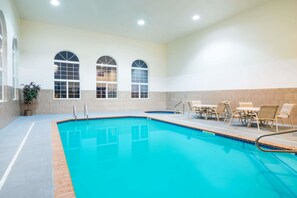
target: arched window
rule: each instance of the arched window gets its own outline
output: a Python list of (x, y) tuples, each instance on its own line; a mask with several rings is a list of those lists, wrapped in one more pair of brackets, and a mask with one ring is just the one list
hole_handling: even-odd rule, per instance
[(5, 77), (6, 71), (6, 59), (7, 51), (6, 53), (7, 48), (6, 43), (7, 45), (6, 29), (6, 25), (4, 16), (2, 11), (0, 9), (0, 101), (4, 101), (5, 99), (5, 91), (4, 87), (6, 83), (6, 75)]
[(117, 65), (116, 61), (112, 58), (108, 56), (102, 56), (97, 60), (96, 67), (96, 98), (117, 98)]
[(148, 98), (148, 69), (147, 65), (144, 61), (140, 60), (135, 60), (132, 64), (131, 77), (132, 75), (131, 90), (131, 98)]
[(13, 90), (13, 99), (16, 100), (18, 99), (18, 93), (17, 89), (18, 79), (18, 48), (17, 39), (15, 38), (13, 39), (12, 48), (12, 74)]
[(55, 56), (54, 61), (54, 98), (80, 98), (80, 89), (79, 64), (79, 60), (77, 56), (71, 52), (67, 51), (61, 51)]

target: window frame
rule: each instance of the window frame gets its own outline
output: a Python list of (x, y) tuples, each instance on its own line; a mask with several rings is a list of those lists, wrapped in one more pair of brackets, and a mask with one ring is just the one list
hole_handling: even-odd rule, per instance
[(1, 85), (2, 92), (0, 98), (0, 103), (8, 101), (7, 100), (7, 91), (5, 87), (7, 84), (6, 85), (7, 79), (7, 34), (6, 23), (4, 15), (1, 9), (0, 11), (0, 36), (1, 42), (2, 50), (0, 54), (0, 58), (2, 63), (0, 67), (1, 77), (1, 82), (2, 80), (0, 87)]
[[(96, 71), (95, 78), (96, 76), (95, 93), (95, 98), (99, 100), (114, 100), (118, 99), (119, 92), (118, 89), (118, 65), (116, 60), (111, 56), (107, 55), (103, 55), (98, 58), (96, 64)], [(97, 78), (97, 69), (98, 65), (99, 67), (116, 68), (116, 81), (98, 81)], [(98, 98), (97, 95), (97, 84), (101, 84), (105, 84), (106, 92), (105, 96), (107, 97), (102, 98)], [(99, 63), (97, 62), (103, 57), (108, 57), (112, 59), (115, 63), (116, 65), (107, 64)], [(108, 93), (109, 90), (108, 85), (116, 85), (116, 97), (108, 97), (109, 94)]]
[(12, 74), (13, 90), (13, 100), (19, 100), (18, 86), (17, 87), (18, 81), (18, 44), (17, 39), (18, 38), (14, 37), (12, 43)]
[[(145, 100), (146, 99), (150, 99), (149, 78), (150, 74), (149, 76), (149, 69), (148, 65), (145, 60), (139, 59), (135, 59), (137, 60), (134, 60), (131, 66), (131, 87), (130, 85), (131, 91), (130, 98), (134, 100), (134, 99), (138, 100), (141, 99)], [(143, 70), (147, 71), (147, 83), (140, 83), (132, 82), (133, 78), (133, 74), (132, 73), (133, 69), (138, 70)], [(143, 98), (141, 96), (141, 85), (146, 85), (147, 87), (147, 97)], [(133, 92), (132, 87), (134, 85), (138, 85), (138, 97), (132, 97), (132, 90)], [(136, 62), (137, 61), (142, 61), (146, 66), (146, 68), (134, 67), (133, 66), (134, 62)]]
[[(54, 59), (54, 65), (53, 70), (54, 68), (53, 77), (54, 81), (53, 82), (53, 99), (56, 100), (80, 100), (81, 98), (81, 91), (80, 68), (80, 64), (78, 56), (76, 54), (69, 50), (62, 50), (55, 54)], [(78, 80), (66, 79), (56, 79), (55, 76), (55, 72), (56, 62), (61, 63), (77, 64), (78, 66), (78, 75), (79, 79)], [(56, 98), (55, 95), (55, 82), (66, 82), (66, 97), (64, 98)], [(79, 97), (77, 98), (69, 98), (69, 82), (78, 82), (79, 84)], [(60, 60), (55, 59), (56, 56), (62, 52), (69, 52), (73, 54), (78, 60), (78, 61)]]

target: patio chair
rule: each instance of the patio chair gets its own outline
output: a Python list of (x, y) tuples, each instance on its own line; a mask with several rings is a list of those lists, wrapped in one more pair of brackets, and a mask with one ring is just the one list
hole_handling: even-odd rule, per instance
[(240, 111), (233, 111), (231, 107), (230, 103), (225, 103), (226, 113), (225, 120), (224, 118), (224, 123), (225, 123), (228, 117), (230, 118), (228, 126), (230, 126), (230, 125), (232, 122), (233, 118), (238, 118), (242, 123), (243, 113)]
[[(257, 124), (258, 130), (260, 130), (259, 124), (266, 124), (266, 126), (268, 125), (272, 128), (275, 121), (276, 123), (276, 130), (278, 133), (277, 119), (276, 115), (279, 105), (261, 105), (258, 113), (255, 113), (255, 112), (251, 114), (249, 125), (250, 126), (252, 121), (255, 120)], [(271, 124), (268, 123), (271, 122)]]
[(295, 105), (296, 104), (292, 104), (287, 103), (283, 104), (283, 105), (279, 113), (278, 112), (277, 118), (280, 118), (281, 121), (284, 126), (283, 119), (286, 118), (284, 119), (289, 119), (292, 127), (293, 129), (293, 123), (290, 115), (291, 115), (292, 110)]
[(201, 101), (188, 101), (187, 103), (189, 108), (188, 117), (189, 118), (191, 113), (193, 113), (197, 116), (199, 113), (200, 115), (200, 110), (199, 105), (201, 105)]
[(214, 114), (218, 121), (219, 121), (220, 116), (224, 116), (225, 112), (225, 103), (226, 105), (225, 101), (218, 103), (217, 107), (213, 110), (214, 111), (210, 113), (213, 114)]

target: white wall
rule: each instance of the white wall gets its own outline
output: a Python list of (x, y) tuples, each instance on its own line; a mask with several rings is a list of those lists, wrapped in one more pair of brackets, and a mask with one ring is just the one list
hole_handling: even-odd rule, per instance
[(259, 7), (247, 11), (206, 29), (187, 36), (168, 44), (168, 91), (187, 91), (210, 90), (242, 89), (273, 88), (284, 88), (297, 87), (297, 0), (272, 0)]
[(165, 91), (166, 75), (166, 46), (149, 42), (142, 41), (98, 33), (65, 27), (29, 21), (22, 20), (21, 24), (22, 40), (20, 74), (20, 83), (28, 83), (33, 81), (40, 85), (44, 89), (53, 89), (53, 61), (54, 57), (59, 51), (68, 50), (76, 54), (80, 61), (81, 90), (95, 90), (96, 82), (96, 62), (98, 58), (104, 55), (108, 55), (114, 58), (118, 65), (118, 87), (119, 91), (130, 91), (131, 73), (131, 66), (133, 61), (137, 59), (142, 59), (149, 65), (149, 81), (150, 91)]
[(5, 18), (7, 34), (7, 60), (6, 65), (7, 63), (6, 69), (7, 67), (6, 75), (7, 73), (6, 84), (4, 85), (12, 86), (12, 42), (14, 37), (18, 40), (18, 44), (20, 45), (19, 32), (19, 17), (16, 9), (15, 6), (11, 0), (1, 0), (0, 3), (0, 9), (3, 13)]

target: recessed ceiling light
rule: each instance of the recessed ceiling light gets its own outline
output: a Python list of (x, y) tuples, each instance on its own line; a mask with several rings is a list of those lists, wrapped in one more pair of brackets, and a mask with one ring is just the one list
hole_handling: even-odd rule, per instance
[(138, 25), (143, 26), (145, 23), (145, 21), (143, 20), (139, 20), (137, 21)]
[(200, 16), (199, 15), (195, 15), (191, 18), (195, 21), (196, 21), (200, 19)]
[(58, 6), (60, 4), (59, 0), (51, 0), (51, 4), (54, 6)]

